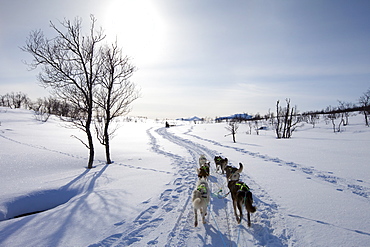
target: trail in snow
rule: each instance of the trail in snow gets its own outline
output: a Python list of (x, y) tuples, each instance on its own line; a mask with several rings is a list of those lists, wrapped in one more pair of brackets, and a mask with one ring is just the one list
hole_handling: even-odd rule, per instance
[(263, 159), (265, 161), (272, 162), (280, 166), (285, 166), (290, 167), (291, 171), (295, 172), (297, 171), (303, 173), (307, 176), (307, 179), (317, 179), (331, 184), (336, 186), (336, 190), (341, 191), (347, 190), (351, 192), (356, 195), (366, 198), (370, 198), (370, 184), (362, 180), (356, 179), (343, 178), (333, 175), (333, 173), (329, 171), (322, 171), (318, 170), (313, 167), (309, 167), (293, 162), (283, 160), (277, 157), (271, 157), (267, 155), (262, 154), (249, 151), (242, 148), (225, 145), (213, 140), (206, 139), (190, 133), (192, 132), (190, 128), (185, 134), (195, 138), (212, 144), (217, 147), (217, 146), (234, 150), (241, 153), (246, 154), (255, 158)]
[[(139, 214), (132, 223), (120, 222), (115, 223), (116, 233), (91, 246), (125, 246), (129, 245), (136, 246), (150, 245), (157, 246), (267, 246), (287, 246), (290, 238), (289, 231), (278, 231), (286, 226), (281, 226), (283, 219), (278, 211), (278, 207), (260, 186), (248, 176), (246, 181), (253, 190), (258, 211), (252, 215), (252, 228), (247, 228), (245, 220), (239, 226), (235, 219), (230, 196), (220, 199), (216, 195), (220, 188), (224, 194), (228, 191), (225, 176), (215, 172), (215, 168), (212, 162), (209, 182), (213, 195), (206, 220), (207, 224), (194, 227), (194, 215), (191, 200), (192, 194), (197, 178), (195, 170), (198, 166), (199, 155), (204, 154), (209, 160), (213, 161), (213, 156), (220, 155), (217, 151), (211, 150), (204, 146), (182, 138), (170, 133), (164, 128), (155, 129), (147, 129), (147, 134), (150, 138), (150, 142), (153, 152), (172, 158), (172, 165), (176, 171), (175, 180), (168, 184), (168, 188), (161, 193), (156, 200), (145, 202), (149, 206)], [(187, 150), (190, 157), (185, 157), (166, 151), (159, 144), (159, 138), (167, 140)]]
[[(241, 225), (237, 225), (234, 215), (232, 204), (230, 197), (222, 199), (212, 197), (210, 209), (212, 216), (211, 222), (205, 226), (206, 231), (204, 236), (198, 236), (204, 239), (211, 235), (212, 242), (205, 241), (205, 245), (209, 244), (212, 246), (235, 246), (241, 243), (246, 246), (255, 245), (265, 246), (267, 245), (282, 246), (286, 245), (291, 236), (284, 230), (280, 233), (274, 228), (274, 224), (283, 222), (283, 218), (278, 212), (278, 207), (260, 186), (248, 176), (243, 176), (247, 178), (246, 181), (253, 190), (256, 205), (259, 210), (254, 214), (252, 214), (252, 221), (253, 227), (249, 228), (244, 226), (247, 224), (243, 221)], [(165, 128), (156, 130), (162, 137), (180, 146), (185, 147), (193, 155), (194, 164), (198, 165), (198, 159), (200, 154), (205, 154), (213, 162), (214, 156), (221, 154), (204, 146), (179, 137), (167, 132)], [(212, 162), (211, 169), (210, 184), (214, 194), (221, 188), (226, 194), (228, 190), (225, 176), (215, 172), (215, 166)], [(193, 217), (192, 211), (189, 217)], [(281, 229), (281, 225), (277, 228)]]

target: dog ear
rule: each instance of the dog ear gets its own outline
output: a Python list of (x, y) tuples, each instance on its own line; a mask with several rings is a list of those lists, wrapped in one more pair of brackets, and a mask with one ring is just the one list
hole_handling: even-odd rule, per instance
[(239, 163), (239, 167), (240, 166), (238, 170), (236, 171), (240, 174), (243, 170), (243, 166), (242, 163)]

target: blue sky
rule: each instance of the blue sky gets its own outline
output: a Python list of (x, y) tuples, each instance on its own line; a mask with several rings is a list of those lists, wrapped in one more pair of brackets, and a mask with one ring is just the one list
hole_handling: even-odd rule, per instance
[(107, 43), (116, 39), (138, 69), (132, 79), (141, 89), (142, 97), (133, 103), (132, 115), (165, 118), (189, 117), (196, 115), (202, 117), (213, 117), (245, 112), (252, 114), (264, 114), (275, 109), (276, 100), (291, 99), (292, 104), (297, 105), (299, 111), (320, 110), (330, 105), (337, 106), (339, 100), (355, 103), (362, 94), (370, 88), (370, 1), (314, 0), (306, 1), (284, 0), (227, 1), (219, 0), (173, 0), (131, 1), (127, 0), (87, 1), (24, 1), (0, 0), (0, 94), (20, 90), (33, 99), (48, 95), (47, 90), (37, 85), (37, 71), (29, 71), (22, 61), (30, 61), (30, 55), (20, 50), (31, 30), (42, 29), (48, 37), (56, 36), (49, 27), (49, 21), (56, 23), (64, 18), (72, 19), (79, 15), (85, 25), (89, 26), (89, 15), (93, 13), (98, 20), (97, 25), (102, 27), (107, 35)]

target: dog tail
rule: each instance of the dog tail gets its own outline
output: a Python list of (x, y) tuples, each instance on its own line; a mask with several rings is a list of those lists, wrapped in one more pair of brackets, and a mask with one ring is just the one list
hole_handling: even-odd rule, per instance
[(253, 199), (252, 194), (251, 192), (247, 192), (245, 200), (245, 206), (248, 212), (252, 213), (256, 212), (256, 207), (252, 205), (253, 203)]
[(193, 205), (195, 208), (199, 208), (199, 207), (201, 203), (201, 198), (196, 198), (195, 200), (194, 198)]

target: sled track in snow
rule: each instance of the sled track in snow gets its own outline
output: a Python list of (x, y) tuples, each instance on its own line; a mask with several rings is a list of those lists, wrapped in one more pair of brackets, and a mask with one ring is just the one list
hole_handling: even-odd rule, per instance
[[(155, 131), (161, 137), (173, 143), (186, 149), (191, 156), (190, 166), (186, 167), (182, 167), (187, 170), (183, 175), (192, 177), (192, 183), (189, 188), (189, 192), (186, 199), (185, 203), (181, 209), (180, 213), (174, 226), (168, 236), (166, 246), (184, 246), (188, 245), (187, 241), (197, 228), (194, 229), (193, 224), (194, 218), (191, 201), (192, 196), (192, 192), (194, 189), (197, 178), (195, 170), (198, 166), (198, 160), (200, 155), (204, 154), (210, 157), (215, 154), (212, 151), (200, 146), (196, 146), (192, 143), (185, 140), (179, 138), (167, 132), (167, 129), (161, 128)], [(207, 240), (207, 235), (202, 236), (201, 242), (206, 246)], [(206, 221), (210, 223), (210, 213), (208, 213)], [(180, 161), (184, 159), (184, 157), (180, 157)], [(176, 163), (181, 164), (181, 161)]]
[[(247, 177), (248, 183), (253, 190), (257, 212), (252, 215), (252, 227), (248, 228), (244, 219), (239, 226), (235, 219), (230, 196), (220, 199), (212, 196), (206, 219), (207, 224), (203, 225), (200, 220), (199, 227), (194, 227), (194, 215), (191, 200), (194, 187), (197, 180), (196, 170), (200, 154), (206, 155), (211, 162), (211, 175), (209, 179), (210, 188), (213, 193), (221, 188), (225, 194), (228, 190), (224, 175), (216, 174), (214, 163), (212, 158), (219, 153), (204, 146), (179, 137), (168, 132), (166, 128), (152, 129), (147, 130), (152, 151), (158, 154), (171, 158), (171, 165), (176, 169), (174, 181), (167, 184), (168, 188), (161, 193), (157, 199), (151, 199), (142, 203), (148, 206), (131, 222), (120, 221), (114, 224), (116, 233), (89, 247), (115, 246), (217, 246), (287, 246), (290, 238), (285, 226), (281, 226), (284, 220), (278, 211), (278, 207), (260, 186), (243, 173), (243, 177)], [(186, 149), (189, 155), (185, 157), (167, 151), (158, 143), (161, 138)], [(156, 229), (160, 229), (159, 237)], [(284, 231), (279, 232), (283, 227)]]
[(370, 184), (368, 184), (362, 180), (348, 179), (339, 177), (334, 175), (333, 172), (327, 172), (318, 170), (313, 167), (309, 167), (293, 162), (285, 161), (279, 158), (274, 158), (267, 155), (262, 154), (248, 151), (242, 148), (234, 147), (222, 144), (218, 142), (200, 137), (191, 133), (190, 135), (191, 129), (184, 134), (186, 134), (197, 139), (210, 143), (217, 146), (234, 150), (241, 153), (246, 154), (255, 158), (259, 158), (269, 162), (273, 162), (277, 165), (290, 167), (292, 172), (298, 171), (307, 175), (307, 179), (315, 178), (322, 181), (327, 182), (335, 186), (338, 191), (349, 191), (354, 194), (368, 199), (370, 198)]
[[(189, 244), (189, 236), (194, 235), (202, 240), (204, 246), (236, 246), (241, 243), (244, 243), (239, 246), (264, 246), (268, 245), (281, 246), (286, 246), (291, 236), (289, 231), (285, 231), (285, 225), (280, 233), (275, 230), (272, 224), (283, 224), (284, 220), (278, 212), (278, 207), (261, 187), (249, 177), (243, 174), (247, 182), (254, 191), (255, 202), (258, 209), (256, 213), (252, 215), (252, 228), (245, 227), (246, 223), (244, 218), (242, 224), (238, 225), (235, 219), (230, 196), (224, 199), (212, 198), (207, 221), (208, 224), (204, 225), (205, 232), (200, 236), (198, 229), (203, 226), (194, 229), (193, 224), (194, 216), (192, 211), (191, 198), (191, 193), (194, 187), (196, 177), (193, 183), (193, 185), (189, 191), (189, 195), (184, 208), (183, 215), (180, 215), (176, 224), (169, 235), (168, 241), (166, 246), (177, 246)], [(218, 191), (220, 187), (226, 193), (228, 190), (225, 175), (216, 174), (213, 159), (214, 156), (219, 155), (218, 151), (211, 150), (204, 146), (193, 142), (189, 140), (181, 138), (170, 133), (164, 128), (155, 130), (162, 138), (166, 139), (179, 146), (186, 148), (192, 157), (192, 164), (191, 168), (198, 167), (198, 159), (201, 154), (205, 154), (211, 162), (211, 175), (209, 180), (212, 192)], [(181, 220), (185, 214), (189, 220), (185, 221)], [(195, 169), (191, 169), (189, 173), (195, 173)]]

